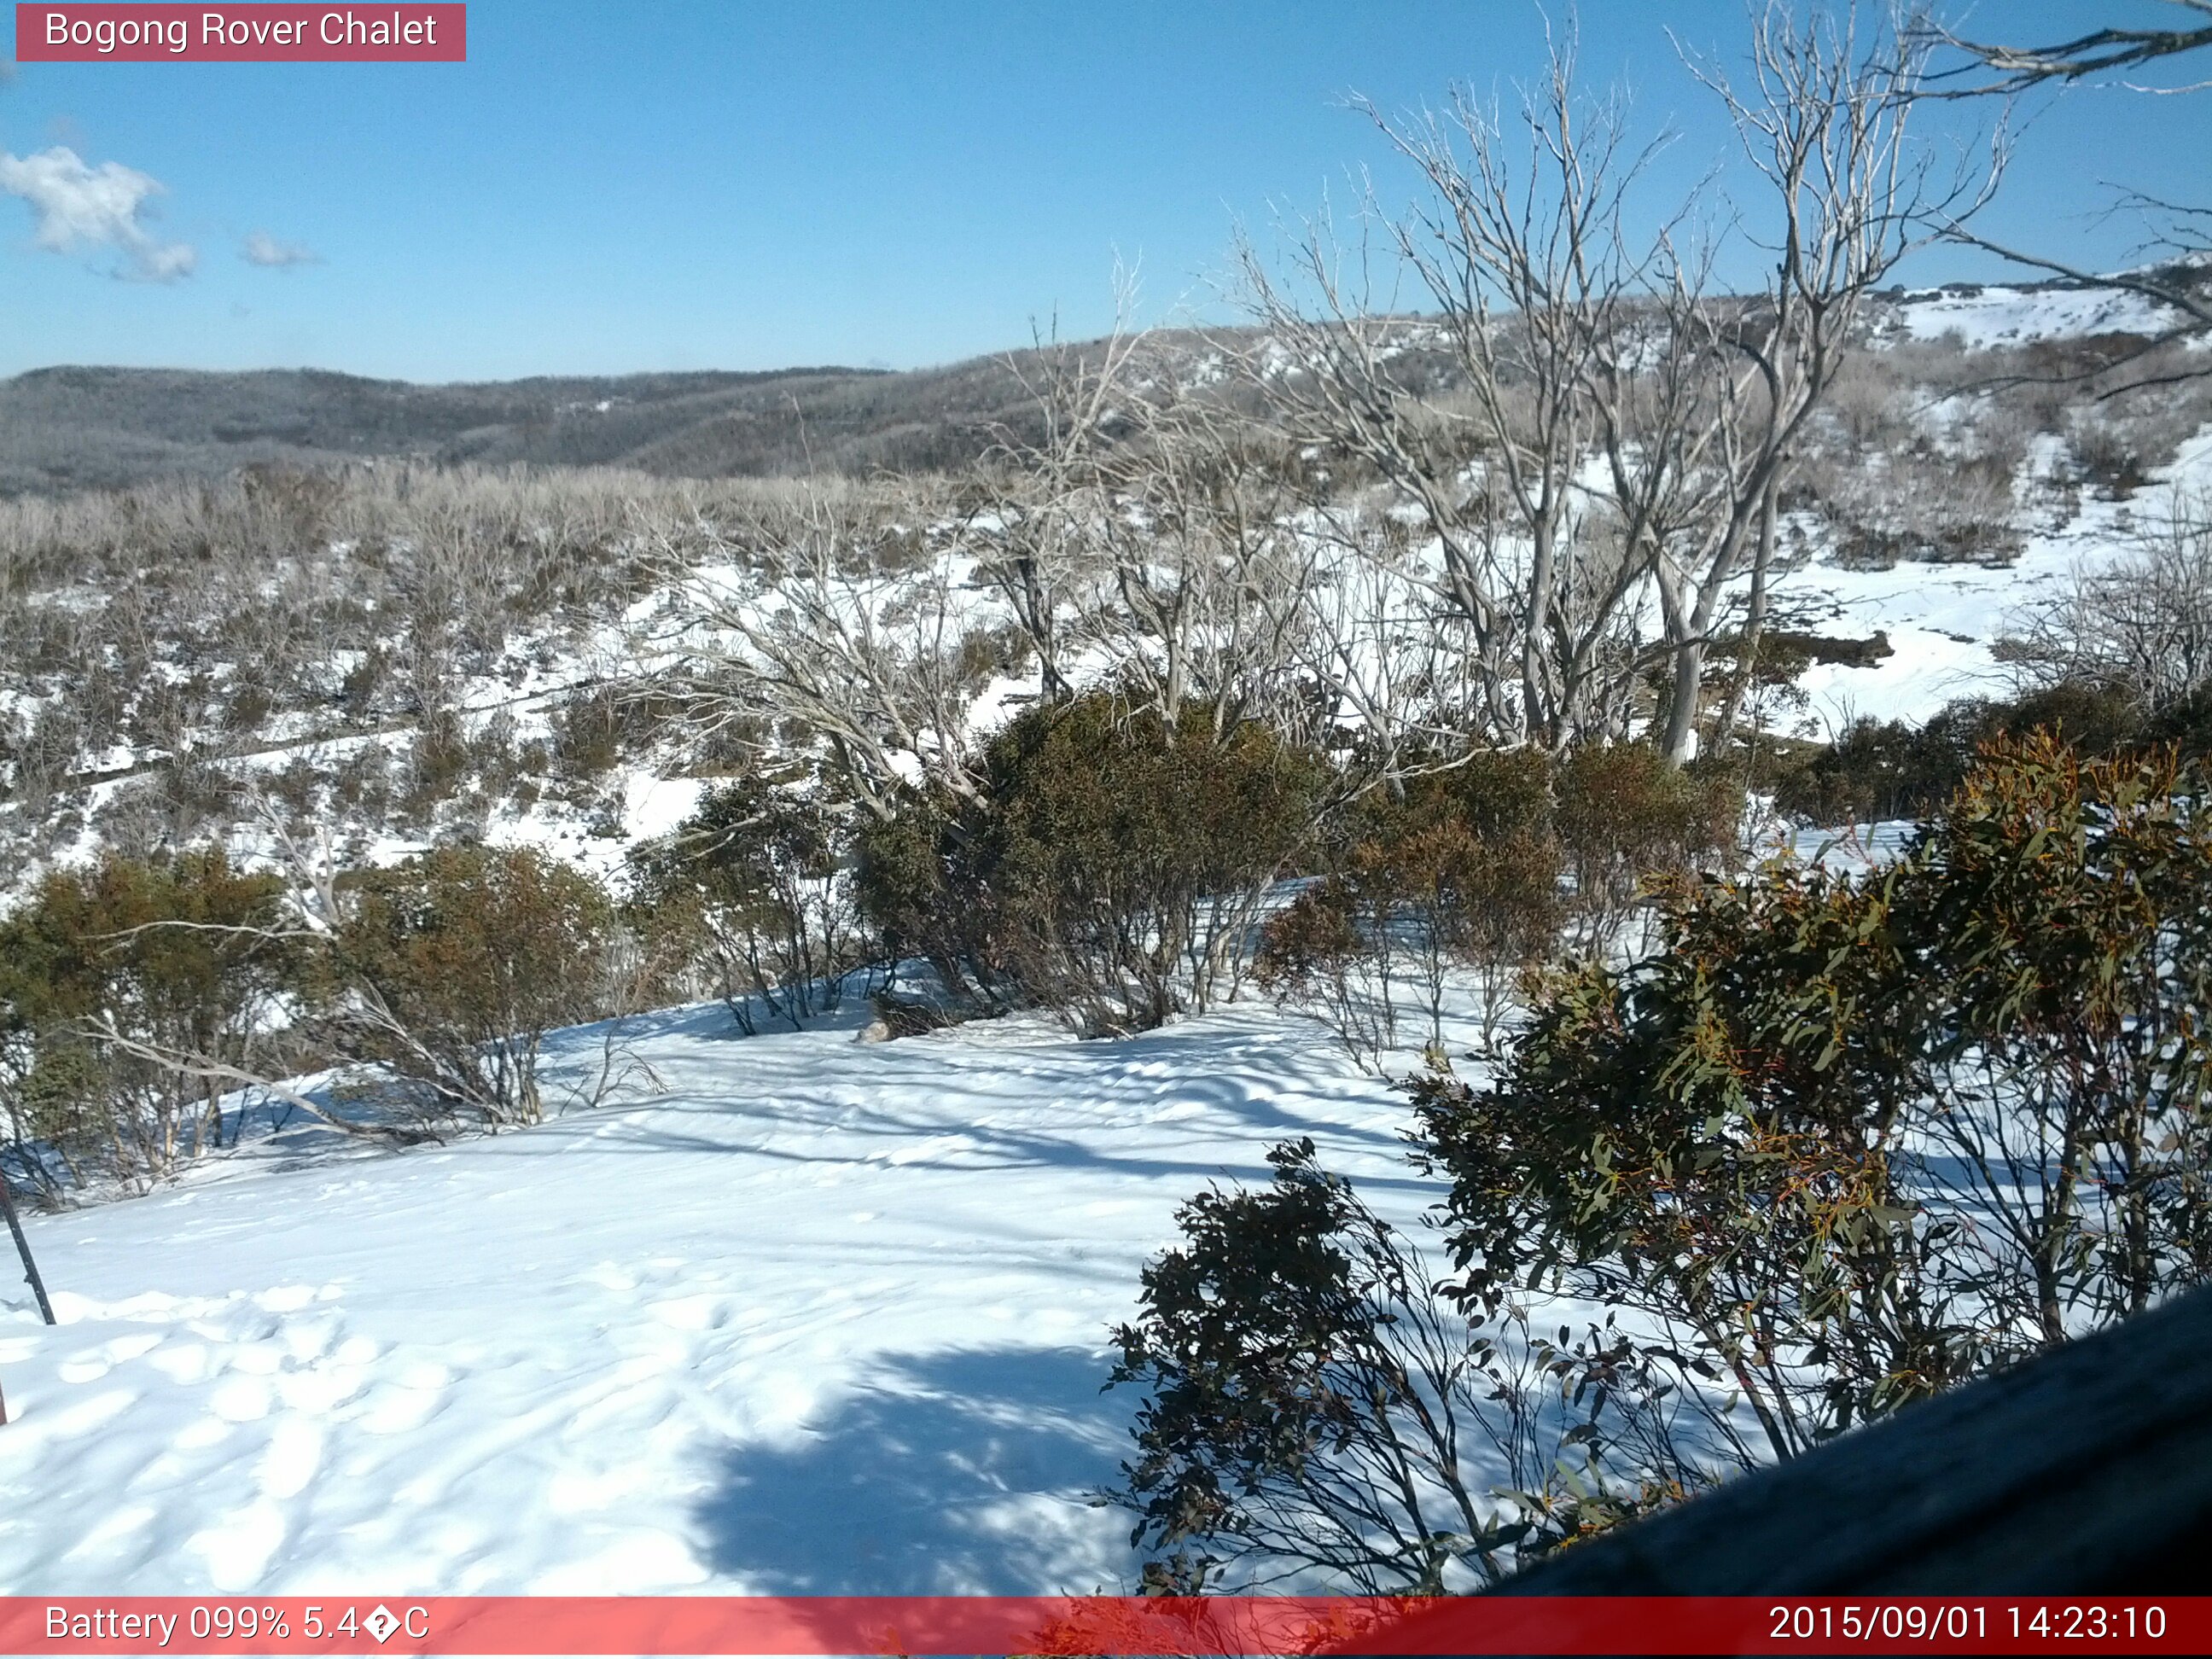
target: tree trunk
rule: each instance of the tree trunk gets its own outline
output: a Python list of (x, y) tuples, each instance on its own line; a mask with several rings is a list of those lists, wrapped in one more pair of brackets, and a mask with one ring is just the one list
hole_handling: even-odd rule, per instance
[(1688, 760), (1695, 736), (1698, 707), (1702, 688), (1706, 647), (1703, 636), (1686, 641), (1676, 647), (1662, 750), (1670, 763), (1679, 766)]
[(1715, 743), (1717, 749), (1731, 738), (1749, 694), (1769, 607), (1769, 581), (1777, 542), (1780, 475), (1778, 471), (1767, 485), (1761, 501), (1759, 536), (1736, 673), (1715, 727)]

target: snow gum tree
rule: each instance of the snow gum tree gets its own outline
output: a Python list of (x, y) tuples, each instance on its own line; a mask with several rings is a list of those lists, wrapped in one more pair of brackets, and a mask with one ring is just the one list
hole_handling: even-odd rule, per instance
[[(1626, 98), (1584, 92), (1569, 40), (1512, 109), (1457, 89), (1443, 109), (1402, 118), (1369, 112), (1419, 187), (1414, 205), (1394, 216), (1370, 193), (1360, 216), (1382, 231), (1343, 246), (1326, 216), (1301, 227), (1279, 267), (1245, 246), (1240, 272), (1261, 339), (1244, 365), (1278, 420), (1301, 442), (1379, 477), (1427, 547), (1415, 561), (1346, 519), (1344, 543), (1419, 576), (1439, 623), (1465, 635), (1474, 727), (1489, 741), (1558, 747), (1629, 734), (1648, 674), (1658, 670), (1662, 690), (1653, 738), (1674, 763), (1695, 752), (1710, 648), (1734, 606), (1745, 609), (1740, 656), (1756, 651), (1776, 546), (1778, 502), (1796, 449), (1854, 347), (1870, 295), (1911, 250), (1972, 216), (2000, 172), (2001, 144), (1942, 168), (1911, 129), (1929, 51), (1926, 42), (1817, 14), (1802, 19), (1778, 1), (1754, 9), (1747, 76), (1692, 62), (1739, 132), (1751, 187), (1726, 203), (1711, 181), (1670, 207), (1647, 201), (1654, 145), (1632, 142)], [(1771, 275), (1760, 293), (1733, 294), (1723, 283), (1731, 240), (1707, 229), (1723, 212)], [(1405, 315), (1386, 277), (1410, 282), (1422, 313)]]

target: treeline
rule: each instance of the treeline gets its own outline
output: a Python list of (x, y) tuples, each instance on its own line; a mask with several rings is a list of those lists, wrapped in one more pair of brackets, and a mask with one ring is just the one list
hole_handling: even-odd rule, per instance
[[(1354, 732), (1375, 766), (1447, 739), (1553, 747), (1651, 730), (1675, 757), (1800, 728), (1789, 682), (1802, 659), (1760, 597), (1804, 560), (2008, 559), (2027, 513), (2136, 492), (2212, 414), (2182, 344), (2125, 360), (2126, 392), (2097, 367), (2129, 343), (2108, 338), (1983, 351), (1862, 340), (1887, 302), (1857, 287), (1836, 300), (1854, 314), (1767, 494), (1748, 500), (1754, 535), (1685, 586), (1729, 481), (1691, 470), (1592, 487), (1598, 430), (1666, 381), (1561, 382), (1546, 420), (1526, 399), (1535, 356), (1559, 345), (1501, 319), (1478, 337), (1416, 319), (1280, 318), (1261, 334), (1131, 336), (1025, 358), (1022, 398), (959, 462), (849, 478), (702, 483), (633, 473), (362, 464), (326, 471), (256, 466), (220, 479), (0, 505), (0, 846), (33, 861), (88, 837), (141, 854), (221, 837), (251, 816), (256, 788), (360, 836), (465, 837), (538, 812), (614, 827), (624, 769), (779, 765), (795, 740), (882, 787), (914, 770), (955, 775), (1012, 689), (1050, 702), (1107, 684), (1172, 720), (1185, 696), (1265, 720), (1318, 748)], [(1721, 368), (1766, 302), (1703, 295), (1698, 333), (1632, 288), (1608, 300), (1604, 332), (1577, 347), (1599, 364), (1664, 325), (1683, 341), (1674, 432), (1644, 434), (1650, 453), (1733, 436)], [(1525, 467), (1553, 480), (1539, 515), (1509, 485)], [(1466, 249), (1460, 275), (1479, 287), (1500, 273)]]
[(216, 481), (244, 467), (278, 465), (308, 471), (374, 459), (452, 465), (602, 468), (706, 479), (966, 464), (990, 442), (992, 428), (1019, 410), (1019, 379), (1003, 361), (988, 360), (904, 373), (835, 368), (530, 379), (508, 382), (417, 385), (318, 371), (209, 372), (58, 367), (0, 380), (0, 495), (141, 486), (167, 479)]

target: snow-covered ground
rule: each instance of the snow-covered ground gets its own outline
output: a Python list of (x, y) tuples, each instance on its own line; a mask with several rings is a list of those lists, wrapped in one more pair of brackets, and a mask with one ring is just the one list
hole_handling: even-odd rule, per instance
[[(660, 1091), (521, 1132), (395, 1155), (318, 1146), (301, 1132), (249, 1144), (153, 1196), (26, 1220), (62, 1323), (44, 1328), (0, 1246), (0, 1592), (1079, 1592), (1129, 1584), (1128, 1516), (1085, 1501), (1117, 1475), (1133, 1396), (1103, 1393), (1108, 1328), (1133, 1314), (1140, 1265), (1171, 1238), (1173, 1209), (1210, 1180), (1260, 1180), (1273, 1141), (1304, 1133), (1387, 1213), (1409, 1223), (1434, 1195), (1402, 1162), (1403, 1102), (1310, 1022), (1249, 1003), (1129, 1041), (1080, 1044), (1043, 1019), (1013, 1018), (887, 1045), (855, 1045), (858, 1014), (811, 1031), (740, 1039), (719, 1006), (646, 1018), (628, 1029)], [(1832, 729), (1855, 714), (1922, 720), (1954, 696), (2003, 689), (1992, 647), (2009, 613), (2075, 568), (2123, 555), (2129, 522), (2159, 510), (2156, 486), (2126, 504), (2087, 500), (2064, 512), (2023, 490), (2024, 550), (2007, 567), (1917, 563), (1853, 572), (1815, 557), (1778, 583), (1777, 621), (1837, 637), (1887, 633), (1894, 654), (1873, 667), (1816, 666), (1803, 682), (1815, 724)], [(2122, 292), (1984, 289), (1911, 295), (1899, 313), (1904, 332), (1990, 344), (2144, 324), (2141, 301)], [(489, 823), (492, 840), (535, 842), (603, 868), (690, 811), (700, 784), (635, 769), (622, 776), (620, 836), (545, 805)], [(556, 676), (483, 688), (536, 732)], [(2212, 489), (2212, 429), (2184, 447), (2166, 485)], [(565, 1034), (569, 1066), (597, 1060), (595, 1033)], [(1869, 838), (1876, 857), (1895, 847), (1898, 825)]]
[(2117, 287), (2028, 286), (1955, 284), (1944, 288), (1909, 293), (1898, 307), (1902, 325), (1913, 339), (1929, 340), (1956, 333), (1968, 347), (1979, 349), (2023, 344), (2050, 339), (2118, 333), (2152, 336), (2173, 327), (2177, 318), (2172, 310), (2133, 290)]
[[(855, 1016), (825, 1030), (738, 1039), (720, 1005), (636, 1021), (635, 1044), (666, 1086), (654, 1099), (447, 1147), (278, 1167), (264, 1154), (149, 1197), (26, 1220), (62, 1323), (45, 1329), (9, 1261), (0, 1304), (0, 1592), (1060, 1592), (1127, 1587), (1129, 1516), (1085, 1503), (1125, 1455), (1131, 1391), (1103, 1395), (1108, 1328), (1133, 1313), (1140, 1264), (1170, 1238), (1175, 1206), (1215, 1178), (1264, 1179), (1267, 1146), (1304, 1132), (1385, 1211), (1408, 1218), (1426, 1200), (1400, 1158), (1401, 1103), (1310, 1023), (1250, 1004), (1118, 1043), (1081, 1042), (1025, 1017), (879, 1046), (854, 1043)], [(598, 1058), (597, 1038), (575, 1033), (574, 1063)]]
[(1851, 570), (1818, 559), (1777, 580), (1774, 604), (1796, 624), (1846, 638), (1886, 633), (1894, 654), (1869, 668), (1816, 664), (1799, 682), (1824, 737), (1857, 716), (1922, 720), (1956, 697), (2004, 695), (2009, 685), (1992, 650), (2012, 615), (2051, 593), (2071, 572), (2129, 556), (2133, 528), (2154, 526), (2178, 490), (2200, 496), (2212, 491), (2212, 428), (2185, 443), (2156, 482), (2124, 502), (2085, 498), (2075, 511), (2031, 531), (2018, 557), (2002, 565), (1903, 562), (1887, 570)]

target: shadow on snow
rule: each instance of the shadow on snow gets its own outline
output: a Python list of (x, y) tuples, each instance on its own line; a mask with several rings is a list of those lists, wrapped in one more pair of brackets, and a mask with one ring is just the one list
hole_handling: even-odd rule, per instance
[(1110, 1361), (1085, 1349), (994, 1349), (951, 1352), (896, 1362), (786, 1443), (735, 1445), (722, 1455), (712, 1490), (696, 1511), (709, 1565), (759, 1593), (793, 1595), (1042, 1594), (1115, 1592), (1134, 1577), (1127, 1511), (1091, 1507), (1090, 1494), (1116, 1481), (1137, 1398), (1133, 1389), (1100, 1393)]

